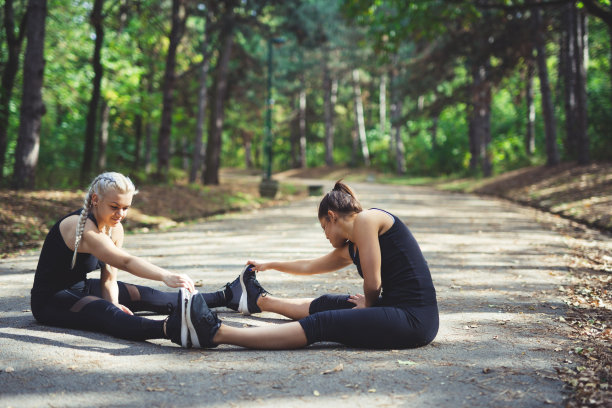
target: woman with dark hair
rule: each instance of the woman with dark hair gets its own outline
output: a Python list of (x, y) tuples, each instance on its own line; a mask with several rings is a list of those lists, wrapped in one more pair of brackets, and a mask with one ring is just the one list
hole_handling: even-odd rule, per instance
[[(316, 342), (325, 341), (337, 342), (354, 347), (382, 349), (421, 347), (431, 342), (437, 334), (439, 322), (435, 290), (428, 266), (415, 239), (404, 223), (397, 217), (381, 209), (363, 210), (353, 191), (339, 180), (332, 190), (325, 195), (319, 205), (318, 218), (326, 237), (334, 248), (330, 253), (316, 259), (272, 262), (262, 263), (250, 260), (247, 267), (228, 288), (232, 299), (228, 299), (228, 306), (247, 314), (265, 311), (276, 312), (297, 321), (280, 325), (251, 328), (239, 328), (222, 324), (212, 310), (205, 313), (206, 318), (195, 321), (188, 315), (194, 311), (202, 315), (207, 305), (202, 295), (196, 294), (190, 297), (186, 311), (191, 342), (202, 347), (214, 347), (219, 344), (230, 344), (259, 349), (286, 349), (303, 347)], [(359, 273), (363, 278), (363, 294), (347, 295), (324, 295), (315, 299), (286, 299), (270, 296), (255, 279), (255, 271), (275, 270), (292, 274), (305, 275), (331, 272), (355, 264)]]

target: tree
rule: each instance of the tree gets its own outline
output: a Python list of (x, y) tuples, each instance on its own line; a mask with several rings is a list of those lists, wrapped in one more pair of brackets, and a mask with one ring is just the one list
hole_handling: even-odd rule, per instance
[(29, 0), (27, 12), (28, 16), (26, 27), (27, 33), (27, 43), (24, 61), (22, 100), (20, 114), (20, 122), (12, 184), (15, 189), (28, 188), (33, 188), (35, 184), (35, 175), (39, 152), (41, 118), (45, 112), (45, 106), (42, 100), (42, 92), (44, 69), (45, 64), (44, 53), (45, 24), (47, 11), (47, 0)]
[(540, 88), (542, 96), (542, 108), (545, 124), (547, 165), (552, 166), (559, 163), (559, 156), (557, 144), (556, 127), (553, 109), (553, 105), (548, 76), (548, 70), (546, 62), (545, 44), (542, 33), (542, 22), (541, 11), (535, 8), (534, 15), (534, 33), (537, 56), (538, 73), (540, 81)]
[(589, 145), (587, 129), (586, 66), (586, 60), (588, 56), (587, 39), (587, 26), (586, 15), (578, 9), (575, 4), (571, 3), (566, 5), (563, 11), (563, 26), (561, 50), (561, 70), (564, 81), (564, 87), (566, 122), (565, 152), (570, 158), (575, 159), (581, 164), (587, 164), (589, 160)]
[(221, 137), (223, 129), (224, 119), (224, 107), (227, 96), (229, 67), (230, 60), (234, 35), (234, 3), (226, 9), (226, 13), (223, 18), (223, 22), (219, 38), (220, 47), (218, 61), (215, 70), (213, 88), (212, 103), (210, 114), (208, 143), (207, 144), (204, 178), (203, 182), (207, 185), (219, 185), (219, 173), (221, 149)]
[(12, 0), (5, 0), (4, 11), (5, 32), (8, 51), (8, 58), (3, 70), (0, 92), (0, 181), (3, 177), (3, 173), (8, 139), (8, 130), (10, 111), (10, 104), (15, 81), (15, 77), (19, 68), (19, 58), (21, 51), (21, 47), (25, 33), (25, 27), (27, 20), (27, 13), (23, 13), (19, 27), (19, 31), (15, 34), (15, 18)]
[(89, 110), (87, 116), (87, 124), (85, 134), (85, 141), (81, 171), (81, 184), (85, 184), (91, 175), (94, 153), (97, 118), (97, 114), (99, 107), (101, 88), (101, 83), (103, 75), (103, 67), (101, 61), (101, 51), (104, 39), (104, 31), (103, 24), (104, 20), (103, 11), (103, 6), (104, 0), (95, 0), (93, 8), (90, 17), (90, 22), (95, 31), (95, 38), (92, 62), (94, 72), (93, 87), (89, 104)]
[(202, 66), (200, 72), (198, 99), (198, 103), (197, 124), (194, 147), (192, 164), (189, 179), (192, 183), (196, 181), (197, 175), (202, 167), (204, 154), (204, 150), (202, 141), (204, 130), (204, 123), (206, 112), (206, 108), (208, 100), (208, 90), (207, 86), (208, 73), (210, 62), (209, 42), (210, 32), (210, 15), (207, 9), (204, 20), (204, 33), (201, 48), (202, 60)]
[(170, 155), (170, 140), (172, 125), (172, 116), (174, 105), (176, 58), (177, 50), (184, 33), (187, 16), (186, 0), (172, 0), (172, 12), (171, 16), (172, 22), (171, 30), (169, 34), (169, 44), (166, 57), (166, 66), (162, 88), (163, 98), (163, 103), (160, 128), (158, 140), (158, 150), (157, 154), (158, 160), (157, 176), (162, 180), (166, 180), (168, 175)]

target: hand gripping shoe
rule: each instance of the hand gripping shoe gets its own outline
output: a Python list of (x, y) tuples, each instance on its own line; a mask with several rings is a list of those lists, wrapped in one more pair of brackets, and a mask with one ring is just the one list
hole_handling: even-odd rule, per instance
[(252, 268), (253, 265), (248, 265), (242, 272), (239, 277), (241, 289), (241, 294), (238, 307), (238, 311), (245, 315), (249, 315), (253, 313), (258, 313), (262, 310), (257, 306), (257, 301), (260, 296), (264, 296), (268, 293), (259, 283), (255, 277), (256, 273)]

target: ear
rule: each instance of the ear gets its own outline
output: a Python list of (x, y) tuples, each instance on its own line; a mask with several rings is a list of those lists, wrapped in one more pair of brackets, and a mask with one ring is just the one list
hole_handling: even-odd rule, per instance
[(333, 210), (328, 210), (328, 214), (327, 215), (330, 220), (334, 222), (337, 221), (337, 214), (332, 211)]
[(91, 199), (91, 203), (94, 207), (98, 205), (99, 201), (99, 196), (95, 193), (93, 193)]

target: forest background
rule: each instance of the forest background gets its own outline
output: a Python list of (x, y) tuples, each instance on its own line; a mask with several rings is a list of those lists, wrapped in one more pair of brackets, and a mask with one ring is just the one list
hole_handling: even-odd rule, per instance
[(3, 29), (0, 35), (0, 70), (3, 78), (0, 99), (0, 180), (12, 188), (82, 187), (96, 173), (107, 168), (122, 171), (140, 181), (185, 178), (202, 184), (218, 185), (220, 167), (271, 168), (275, 171), (325, 165), (349, 165), (413, 175), (491, 175), (533, 164), (553, 165), (570, 159), (581, 164), (612, 158), (612, 73), (611, 62), (612, 11), (609, 0), (572, 1), (556, 0), (401, 1), (319, 0), (133, 1), (123, 0), (5, 0), (2, 12)]
[[(289, 171), (307, 176), (340, 177), (348, 165), (353, 176), (405, 184), (425, 179), (450, 180), (446, 187), (499, 195), (580, 221), (582, 225), (558, 223), (555, 229), (582, 244), (570, 245), (572, 284), (562, 294), (571, 310), (565, 317), (582, 343), (575, 349), (581, 360), (577, 369), (558, 373), (573, 391), (571, 406), (604, 406), (610, 399), (610, 383), (611, 254), (605, 241), (583, 224), (612, 231), (612, 7), (609, 0), (132, 0), (4, 0), (0, 13), (0, 236), (2, 257), (37, 246), (57, 217), (82, 205), (82, 190), (96, 173), (110, 169), (130, 175), (141, 190), (136, 208), (131, 211), (128, 229), (164, 226), (263, 202), (249, 180)], [(281, 186), (280, 200), (301, 193), (291, 186)]]

